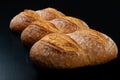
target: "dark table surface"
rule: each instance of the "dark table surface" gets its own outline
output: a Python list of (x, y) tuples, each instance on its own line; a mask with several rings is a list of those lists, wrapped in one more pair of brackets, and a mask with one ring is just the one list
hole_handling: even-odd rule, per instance
[(9, 26), (10, 20), (17, 14), (25, 9), (30, 9), (37, 10), (42, 9), (48, 7), (53, 7), (61, 11), (67, 15), (77, 17), (83, 20), (92, 28), (102, 32), (106, 34), (112, 38), (116, 43), (118, 47), (118, 51), (119, 50), (120, 44), (120, 35), (119, 24), (120, 12), (119, 14), (120, 6), (119, 8), (118, 2), (113, 2), (111, 1), (107, 2), (101, 1), (97, 1), (91, 2), (91, 0), (87, 1), (71, 0), (37, 0), (39, 1), (33, 0), (23, 0), (5, 1), (5, 0), (0, 3), (0, 51), (0, 80), (32, 80), (51, 79), (49, 80), (56, 79), (62, 79), (60, 80), (67, 79), (77, 79), (81, 80), (89, 78), (90, 79), (99, 79), (110, 78), (119, 79), (120, 67), (120, 59), (119, 52), (117, 59), (111, 61), (105, 64), (97, 65), (96, 66), (86, 67), (69, 70), (60, 70), (46, 69), (42, 69), (35, 66), (30, 60), (28, 54), (29, 56), (29, 48), (25, 46), (21, 43), (20, 36), (10, 31)]

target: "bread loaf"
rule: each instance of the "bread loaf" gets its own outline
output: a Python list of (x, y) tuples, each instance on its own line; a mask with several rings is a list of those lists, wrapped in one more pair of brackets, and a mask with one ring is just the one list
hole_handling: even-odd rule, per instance
[(108, 62), (116, 58), (117, 58), (118, 52), (117, 46), (113, 40), (108, 36), (103, 33), (100, 32), (90, 28), (83, 20), (71, 16), (67, 16), (62, 13), (59, 11), (53, 8), (47, 8), (40, 10), (36, 11), (30, 10), (26, 10), (20, 13), (13, 18), (10, 23), (10, 29), (13, 31), (18, 32), (22, 32), (21, 35), (21, 39), (23, 43), (28, 45), (32, 46), (30, 50), (30, 54), (29, 55), (31, 60), (36, 64), (40, 66), (49, 68), (66, 69), (77, 68), (79, 67), (90, 66), (107, 63)]
[(33, 61), (38, 64), (38, 65), (47, 67), (52, 68), (57, 68), (61, 69), (66, 68), (71, 69), (69, 68), (74, 68), (86, 66), (101, 64), (105, 63), (117, 57), (117, 47), (115, 43), (107, 36), (106, 35), (94, 30), (90, 30), (92, 29), (88, 30), (76, 31), (74, 33), (66, 34), (69, 36), (67, 36), (64, 34), (55, 33), (49, 34), (44, 37), (33, 45), (30, 51), (30, 56)]
[(46, 20), (51, 20), (57, 18), (66, 16), (61, 12), (56, 10), (57, 9), (51, 8), (46, 8), (44, 9), (35, 11), (31, 10), (24, 10), (24, 11), (19, 13), (19, 14), (14, 17), (13, 18), (10, 23), (10, 29), (15, 32), (21, 33), (30, 23), (31, 25), (31, 22), (41, 20), (39, 21), (43, 20), (41, 21)]
[(13, 18), (10, 23), (10, 29), (15, 32), (21, 33), (30, 23), (37, 20), (41, 20), (41, 19), (38, 14), (34, 13), (36, 12), (32, 10), (24, 10), (24, 11), (19, 13), (19, 14), (14, 17)]

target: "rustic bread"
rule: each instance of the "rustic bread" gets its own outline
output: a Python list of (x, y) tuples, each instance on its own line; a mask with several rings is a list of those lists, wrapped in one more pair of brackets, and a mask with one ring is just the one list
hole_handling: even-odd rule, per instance
[(14, 17), (13, 18), (10, 23), (10, 29), (15, 32), (21, 33), (30, 23), (37, 20), (41, 20), (41, 19), (37, 13), (34, 12), (36, 11), (30, 10), (23, 10), (25, 11), (21, 12)]
[(67, 34), (67, 35), (59, 33), (52, 33), (47, 35), (41, 39), (33, 45), (30, 51), (30, 58), (38, 65), (47, 67), (52, 68), (57, 68), (61, 69), (66, 68), (71, 69), (69, 68), (74, 68), (86, 66), (101, 64), (105, 63), (117, 57), (117, 47), (115, 43), (114, 43), (112, 39), (111, 39), (107, 36), (106, 35), (94, 30), (88, 29), (90, 30), (86, 29), (88, 30), (76, 31), (73, 33)]
[(20, 13), (13, 18), (10, 23), (10, 29), (15, 32), (22, 32), (21, 35), (21, 39), (23, 43), (28, 45), (32, 46), (30, 50), (30, 54), (29, 55), (31, 60), (38, 65), (41, 66), (49, 68), (66, 69), (76, 68), (81, 67), (94, 65), (101, 64), (108, 62), (116, 58), (118, 54), (118, 50), (117, 46), (113, 40), (111, 38), (104, 34), (98, 31), (92, 29), (82, 20), (71, 16), (67, 16), (62, 13), (59, 11), (53, 8), (47, 8), (40, 10), (36, 11), (30, 10), (26, 10)]

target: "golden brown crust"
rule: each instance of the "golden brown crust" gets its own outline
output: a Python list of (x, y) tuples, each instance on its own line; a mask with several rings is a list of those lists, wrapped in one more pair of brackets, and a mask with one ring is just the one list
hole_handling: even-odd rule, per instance
[(61, 18), (57, 18), (55, 19), (54, 19), (50, 21), (48, 22), (50, 22), (56, 26), (61, 32), (65, 33), (65, 34), (74, 32), (74, 31), (78, 30), (78, 26), (77, 25), (73, 23), (68, 20)]
[(49, 7), (43, 10), (48, 11), (58, 16), (59, 17), (64, 17), (66, 15), (64, 14), (63, 13), (59, 11), (54, 8)]
[[(47, 35), (40, 40), (43, 41), (53, 45), (53, 46), (57, 47), (61, 50), (68, 51), (66, 50), (71, 51), (78, 52), (79, 50), (79, 46), (76, 44), (78, 43), (76, 43), (70, 38), (64, 34), (60, 33), (54, 33)], [(61, 45), (61, 43), (62, 43), (62, 44)]]
[(103, 34), (97, 31), (89, 29), (90, 30), (86, 29), (87, 30), (78, 31), (72, 32), (74, 33), (67, 34), (67, 36), (64, 34), (59, 33), (55, 33), (49, 34), (44, 37), (33, 45), (30, 51), (30, 56), (33, 61), (39, 65), (43, 65), (50, 68), (74, 68), (86, 66), (95, 65), (105, 63), (117, 57), (117, 47), (113, 41), (110, 38)]
[(112, 41), (113, 40), (104, 34), (94, 30), (90, 29), (85, 29), (87, 30), (77, 31), (73, 33), (67, 34), (69, 36), (78, 43), (88, 56), (90, 63), (90, 65), (92, 65), (104, 63), (109, 61), (117, 57), (117, 49), (116, 44)]
[(40, 16), (33, 11), (31, 10), (26, 10), (20, 13), (14, 17), (13, 18), (10, 23), (10, 28), (12, 31), (21, 33), (30, 23), (36, 20), (42, 20), (38, 17)]
[(29, 25), (33, 24), (31, 25), (35, 25), (42, 28), (51, 32), (59, 32), (59, 30), (55, 27), (56, 26), (51, 23), (46, 21), (35, 21), (33, 22)]
[(48, 21), (56, 18), (58, 17), (54, 14), (48, 11), (42, 10), (37, 10), (36, 12), (43, 20), (47, 20)]
[(20, 13), (13, 18), (10, 23), (10, 29), (16, 32), (22, 32), (21, 37), (22, 42), (30, 46), (33, 45), (30, 51), (30, 58), (38, 65), (51, 68), (56, 68), (58, 69), (69, 68), (67, 69), (80, 67), (94, 65), (105, 63), (112, 60), (116, 58), (118, 53), (117, 45), (115, 43), (111, 38), (104, 34), (95, 30), (89, 28), (89, 26), (83, 21), (77, 18), (69, 16), (65, 16), (64, 14), (57, 10), (53, 8), (44, 8), (46, 9), (38, 10), (39, 11), (26, 10)]
[(59, 34), (59, 31), (55, 26), (50, 23), (38, 21), (36, 21), (32, 22), (25, 30), (24, 29), (21, 35), (21, 39), (23, 43), (29, 46), (30, 45), (31, 46), (32, 45), (40, 39), (46, 35), (53, 32), (58, 32)]
[(68, 16), (66, 16), (62, 18), (66, 19), (75, 24), (81, 29), (79, 30), (85, 29), (89, 29), (89, 26), (82, 20), (74, 17)]
[(85, 52), (81, 50), (75, 42), (65, 35), (64, 34), (52, 33), (53, 34), (49, 34), (34, 44), (31, 49), (30, 54), (31, 59), (38, 65), (44, 64), (44, 66), (51, 68), (58, 68), (56, 69), (63, 68), (72, 68), (81, 67), (87, 65), (89, 62), (87, 58), (85, 58), (86, 56), (87, 55), (83, 53)]
[(21, 13), (24, 13), (22, 14), (28, 17), (33, 18), (36, 20), (42, 20), (42, 17), (41, 19), (37, 13), (36, 15), (36, 12), (32, 10), (23, 10), (25, 11)]
[(35, 12), (43, 19), (48, 21), (56, 18), (63, 17), (65, 16), (63, 13), (53, 8), (44, 8), (46, 9), (38, 10)]

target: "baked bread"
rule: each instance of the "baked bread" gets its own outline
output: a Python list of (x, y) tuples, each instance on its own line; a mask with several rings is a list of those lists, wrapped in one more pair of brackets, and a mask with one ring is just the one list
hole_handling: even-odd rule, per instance
[(41, 19), (37, 13), (34, 12), (36, 11), (30, 10), (24, 10), (24, 11), (19, 13), (19, 14), (14, 17), (13, 18), (10, 23), (10, 29), (15, 32), (21, 33), (30, 23), (37, 20), (41, 20)]
[(31, 25), (31, 22), (41, 20), (39, 21), (49, 20), (56, 19), (54, 18), (64, 17), (65, 15), (61, 12), (53, 8), (46, 8), (44, 9), (35, 11), (31, 10), (24, 10), (24, 11), (19, 13), (19, 14), (14, 17), (13, 18), (10, 23), (10, 29), (15, 32), (21, 33), (30, 23)]
[(13, 18), (10, 23), (10, 29), (15, 32), (22, 32), (21, 35), (21, 39), (23, 43), (27, 45), (32, 46), (30, 50), (30, 54), (29, 55), (32, 61), (38, 65), (41, 66), (49, 68), (66, 69), (76, 68), (81, 67), (94, 65), (101, 64), (108, 62), (116, 58), (118, 54), (118, 51), (117, 46), (113, 40), (111, 38), (104, 34), (98, 31), (91, 29), (83, 20), (73, 17), (69, 16), (65, 16), (64, 14), (57, 10), (53, 8), (47, 8), (40, 10), (36, 11), (30, 10), (26, 10), (20, 13)]
[(117, 47), (115, 43), (107, 36), (106, 35), (94, 30), (88, 29), (90, 30), (86, 29), (88, 30), (76, 31), (73, 33), (67, 34), (67, 35), (59, 33), (52, 33), (47, 35), (41, 39), (33, 45), (30, 51), (30, 57), (37, 65), (42, 66), (48, 67), (51, 68), (64, 69), (68, 68), (67, 69), (80, 67), (93, 65), (102, 64), (107, 62), (117, 57)]

